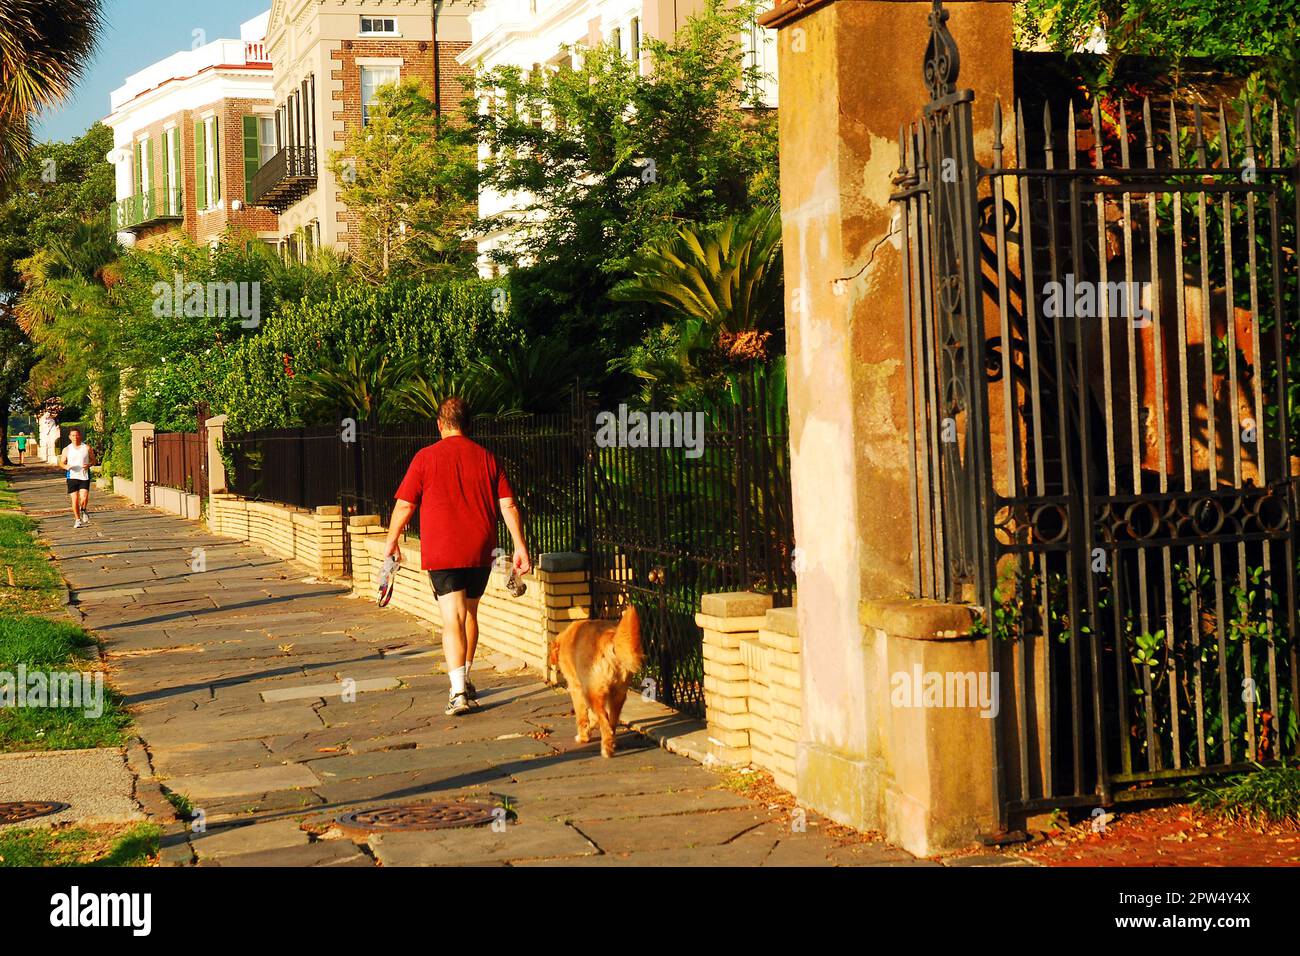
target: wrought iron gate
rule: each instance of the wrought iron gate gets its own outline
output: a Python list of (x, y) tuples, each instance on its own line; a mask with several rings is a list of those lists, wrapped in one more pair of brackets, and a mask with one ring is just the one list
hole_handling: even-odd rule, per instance
[(1297, 752), (1295, 485), (1288, 361), (1300, 324), (1296, 245), (1299, 118), (1249, 100), (1209, 107), (1112, 100), (1044, 105), (1042, 113), (993, 106), (991, 165), (976, 162), (972, 92), (956, 88), (959, 59), (940, 0), (934, 0), (924, 73), (931, 97), (917, 123), (902, 131), (895, 196), (901, 216), (917, 595), (978, 605), (1004, 706), (992, 729), (999, 804), (1012, 811), (1150, 797), (1190, 776), (1244, 767)]

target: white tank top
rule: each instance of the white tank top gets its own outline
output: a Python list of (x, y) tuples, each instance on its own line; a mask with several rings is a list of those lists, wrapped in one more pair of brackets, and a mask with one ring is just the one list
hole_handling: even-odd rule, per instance
[(68, 466), (67, 478), (72, 479), (84, 480), (90, 478), (88, 464), (90, 449), (88, 445), (83, 442), (80, 446), (67, 445), (64, 450)]

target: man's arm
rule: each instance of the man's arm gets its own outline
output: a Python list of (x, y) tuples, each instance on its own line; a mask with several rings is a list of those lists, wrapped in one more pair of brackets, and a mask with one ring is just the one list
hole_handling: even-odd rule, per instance
[(510, 533), (514, 546), (514, 551), (512, 559), (513, 566), (518, 574), (527, 574), (531, 569), (531, 564), (526, 546), (521, 515), (513, 497), (499, 499), (499, 504), (502, 517)]
[(413, 503), (399, 499), (394, 508), (390, 522), (384, 553), (385, 558), (391, 555), (395, 555), (399, 563), (402, 562), (402, 556), (399, 539), (414, 513), (415, 507)]

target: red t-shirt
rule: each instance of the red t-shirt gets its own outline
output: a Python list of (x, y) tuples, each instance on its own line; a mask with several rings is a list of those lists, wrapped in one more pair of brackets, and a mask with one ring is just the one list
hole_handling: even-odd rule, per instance
[(497, 543), (496, 528), (500, 499), (514, 497), (509, 482), (492, 454), (465, 436), (454, 435), (423, 448), (415, 456), (394, 497), (419, 507), (422, 570), (435, 570), (466, 567), (484, 567), (492, 564), (492, 552)]

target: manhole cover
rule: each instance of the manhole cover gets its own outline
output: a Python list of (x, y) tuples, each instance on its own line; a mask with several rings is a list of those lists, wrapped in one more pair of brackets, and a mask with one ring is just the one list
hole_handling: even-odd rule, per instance
[(414, 831), (479, 826), (493, 821), (496, 808), (486, 804), (466, 802), (434, 802), (429, 803), (397, 805), (346, 813), (337, 818), (337, 823), (344, 827), (368, 831)]
[(69, 808), (69, 804), (53, 801), (22, 801), (14, 802), (0, 803), (0, 824), (11, 824), (57, 813)]

